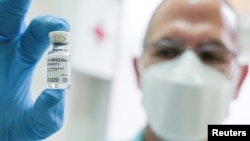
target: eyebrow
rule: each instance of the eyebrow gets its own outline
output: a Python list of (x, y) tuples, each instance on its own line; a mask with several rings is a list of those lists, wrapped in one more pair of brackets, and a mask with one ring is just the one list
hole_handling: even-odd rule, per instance
[(226, 47), (226, 45), (224, 43), (217, 40), (212, 40), (208, 42), (204, 42), (199, 46), (208, 45), (215, 45), (216, 47), (226, 51), (230, 52), (235, 56), (237, 56), (238, 53), (232, 50), (229, 49), (231, 48)]
[(164, 37), (156, 41), (150, 42), (144, 42), (144, 48), (148, 48), (146, 47), (154, 45), (163, 46), (167, 46), (174, 47), (172, 46), (179, 48), (181, 48), (181, 44), (182, 45), (180, 41), (177, 41), (172, 39), (168, 37)]
[(212, 39), (208, 40), (209, 41), (203, 41), (199, 44), (202, 45), (210, 45), (208, 44), (219, 46), (217, 47), (223, 48), (227, 50), (226, 45), (222, 42), (215, 39), (210, 40)]
[(200, 44), (200, 46), (205, 45), (209, 45), (209, 44), (211, 45), (215, 45), (219, 47), (220, 48), (230, 51), (230, 52), (235, 53), (235, 52), (228, 47), (227, 48), (226, 44), (221, 41), (217, 39), (209, 39), (206, 41), (202, 41)]

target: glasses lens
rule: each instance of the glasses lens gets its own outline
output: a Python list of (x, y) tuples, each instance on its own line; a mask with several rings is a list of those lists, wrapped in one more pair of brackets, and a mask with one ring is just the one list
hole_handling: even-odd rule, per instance
[(205, 45), (200, 48), (198, 53), (201, 59), (204, 63), (211, 64), (227, 64), (231, 62), (231, 60), (233, 57), (234, 56), (233, 53), (228, 50), (224, 47), (216, 45)]
[(167, 60), (172, 59), (179, 55), (181, 53), (181, 49), (179, 45), (174, 41), (170, 40), (160, 40), (155, 42), (154, 42), (151, 44), (149, 44), (150, 48), (150, 51), (153, 56), (160, 59), (164, 59)]

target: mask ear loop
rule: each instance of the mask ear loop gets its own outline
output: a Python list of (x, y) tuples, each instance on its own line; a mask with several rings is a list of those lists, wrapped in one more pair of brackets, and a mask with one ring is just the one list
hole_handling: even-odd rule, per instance
[(142, 74), (146, 69), (144, 66), (144, 64), (142, 60), (142, 59), (141, 57), (138, 61), (138, 68), (139, 74)]

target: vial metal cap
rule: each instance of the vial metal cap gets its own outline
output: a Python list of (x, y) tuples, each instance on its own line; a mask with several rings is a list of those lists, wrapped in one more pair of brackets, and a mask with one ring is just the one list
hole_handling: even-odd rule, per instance
[(53, 43), (69, 43), (69, 39), (70, 33), (65, 31), (53, 31), (49, 33), (50, 42)]

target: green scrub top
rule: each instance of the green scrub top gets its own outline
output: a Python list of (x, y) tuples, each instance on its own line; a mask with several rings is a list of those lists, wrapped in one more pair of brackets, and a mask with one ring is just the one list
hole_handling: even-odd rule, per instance
[(133, 141), (143, 141), (144, 134), (144, 130), (140, 132)]

